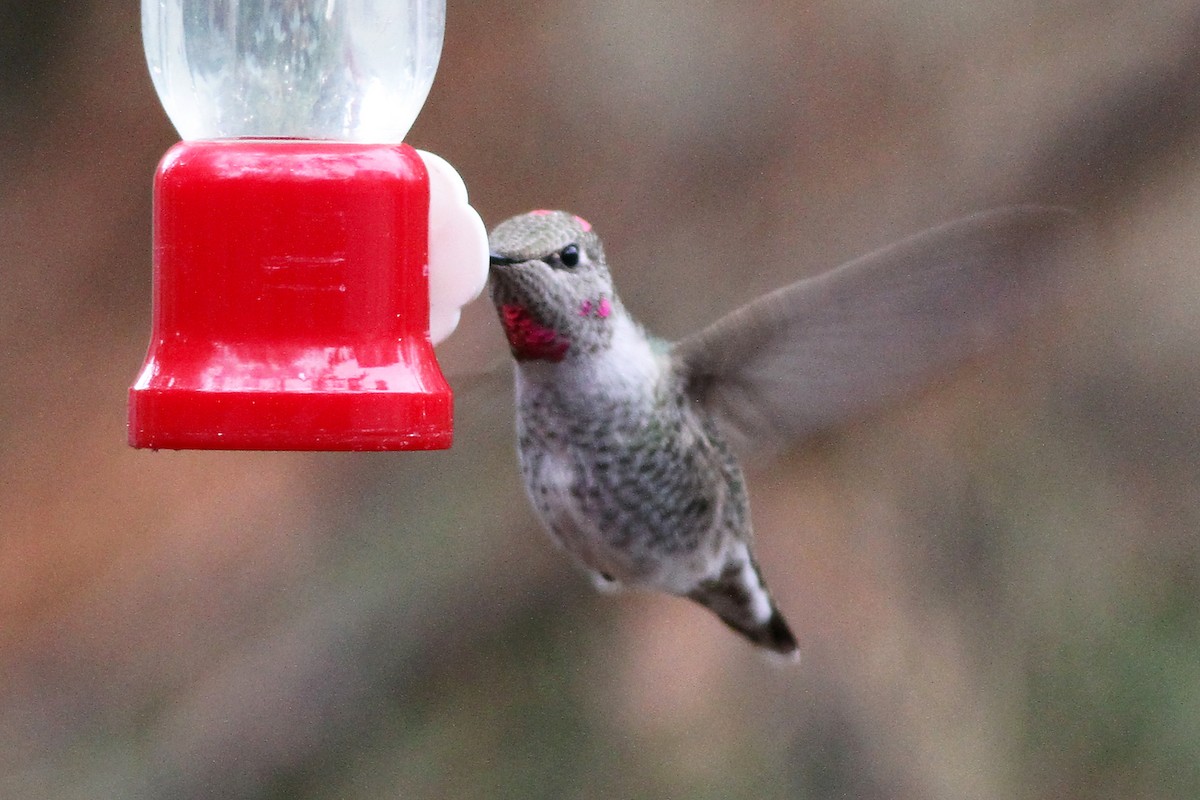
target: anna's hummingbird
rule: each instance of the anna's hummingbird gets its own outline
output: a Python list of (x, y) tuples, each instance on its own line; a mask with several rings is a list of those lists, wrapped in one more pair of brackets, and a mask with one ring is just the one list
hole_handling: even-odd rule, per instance
[(614, 290), (601, 241), (586, 220), (562, 211), (536, 211), (504, 221), (492, 231), (490, 291), (516, 363), (517, 438), (521, 469), (529, 497), (551, 535), (592, 575), (599, 588), (644, 587), (689, 598), (713, 610), (725, 623), (757, 645), (794, 658), (798, 643), (771, 598), (753, 554), (750, 517), (743, 474), (735, 454), (797, 440), (917, 388), (933, 374), (979, 351), (1022, 322), (1046, 273), (1045, 246), (1056, 239), (1074, 216), (1062, 209), (1015, 207), (986, 212), (927, 231), (851, 263), (768, 294), (674, 344), (649, 336), (625, 309)]

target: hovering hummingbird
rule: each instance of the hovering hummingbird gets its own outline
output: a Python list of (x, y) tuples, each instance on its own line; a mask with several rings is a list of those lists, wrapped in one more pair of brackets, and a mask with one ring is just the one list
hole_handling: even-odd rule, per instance
[(756, 645), (795, 659), (798, 643), (771, 597), (754, 556), (747, 493), (738, 455), (804, 438), (918, 388), (933, 375), (978, 352), (1018, 326), (1037, 297), (1038, 284), (1047, 276), (1046, 246), (1061, 236), (1074, 215), (1062, 209), (1027, 206), (988, 211), (929, 230), (846, 265), (767, 294), (675, 344), (650, 336), (626, 311), (614, 289), (601, 240), (584, 219), (563, 211), (536, 211), (501, 222), (490, 235), (490, 292), (515, 361), (518, 456), (529, 499), (554, 539), (589, 572), (601, 590), (629, 586), (663, 591), (698, 602)]

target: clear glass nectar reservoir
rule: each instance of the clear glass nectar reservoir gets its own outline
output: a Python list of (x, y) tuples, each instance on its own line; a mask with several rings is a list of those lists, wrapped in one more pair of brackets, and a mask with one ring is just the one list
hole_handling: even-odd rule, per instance
[(243, 137), (293, 137), (373, 143), (399, 143), (407, 134), (428, 94), (440, 56), (444, 33), (445, 0), (142, 0), (143, 40), (152, 78), (166, 112), (184, 139)]

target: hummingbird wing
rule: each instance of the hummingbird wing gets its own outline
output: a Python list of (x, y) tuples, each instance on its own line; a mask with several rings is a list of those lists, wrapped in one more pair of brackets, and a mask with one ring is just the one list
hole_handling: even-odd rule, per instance
[(936, 373), (977, 354), (1015, 330), (1044, 298), (1053, 277), (1053, 245), (1065, 238), (1078, 219), (1072, 211), (1055, 207), (1017, 206), (982, 212), (923, 232), (830, 271), (776, 290), (746, 305), (673, 346), (672, 357), (690, 396), (709, 410), (734, 447), (744, 451), (803, 438), (871, 410), (902, 394), (916, 390)]

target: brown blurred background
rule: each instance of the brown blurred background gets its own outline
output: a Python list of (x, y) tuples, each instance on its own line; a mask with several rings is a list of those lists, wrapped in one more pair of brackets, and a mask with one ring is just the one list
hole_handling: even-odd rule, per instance
[[(678, 336), (756, 294), (969, 210), (1012, 201), (1064, 202), (1085, 212), (1092, 237), (1072, 245), (1066, 300), (1014, 345), (947, 378), (922, 397), (755, 467), (750, 481), (762, 564), (804, 647), (801, 667), (780, 671), (688, 603), (658, 596), (599, 597), (547, 542), (524, 504), (512, 450), (512, 404), (505, 391), (470, 392), (458, 400), (457, 446), (446, 454), (138, 453), (125, 446), (125, 395), (148, 341), (150, 180), (157, 159), (177, 137), (157, 104), (142, 56), (137, 3), (0, 1), (0, 796), (7, 798), (1200, 798), (1200, 138), (1200, 4), (1119, 0), (652, 2), (449, 2), (446, 44), (434, 89), (409, 141), (447, 157), (461, 171), (488, 226), (531, 207), (564, 207), (588, 217), (603, 234), (627, 305), (657, 332)], [(439, 354), (451, 376), (477, 371), (505, 353), (492, 310), (479, 301)]]

